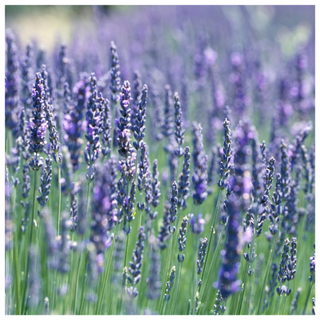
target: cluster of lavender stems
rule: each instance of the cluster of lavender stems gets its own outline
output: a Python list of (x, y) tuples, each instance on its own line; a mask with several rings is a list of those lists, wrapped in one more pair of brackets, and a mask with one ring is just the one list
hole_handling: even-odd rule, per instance
[[(314, 239), (315, 203), (315, 156), (314, 133), (314, 84), (309, 48), (296, 52), (293, 57), (282, 56), (277, 44), (264, 49), (273, 56), (268, 70), (261, 51), (249, 38), (241, 51), (239, 45), (230, 50), (215, 29), (208, 13), (198, 7), (143, 9), (151, 14), (126, 16), (126, 23), (120, 24), (106, 17), (101, 6), (94, 9), (96, 35), (83, 43), (73, 37), (67, 45), (56, 43), (56, 55), (41, 48), (35, 39), (23, 49), (12, 31), (6, 29), (5, 116), (6, 143), (5, 220), (5, 265), (6, 314), (178, 314), (258, 314), (315, 313), (315, 252), (309, 259), (310, 278), (302, 279)], [(198, 21), (194, 27), (188, 17), (207, 22), (205, 35)], [(166, 22), (172, 33), (171, 46), (162, 27)], [(238, 9), (245, 18), (251, 16), (254, 10), (244, 7)], [(281, 62), (284, 66), (280, 74), (273, 74), (273, 68)], [(226, 9), (217, 8), (226, 21), (230, 19)], [(96, 39), (111, 44), (108, 52)], [(230, 23), (220, 26), (224, 30), (227, 25), (232, 34), (235, 30)], [(212, 20), (224, 20), (213, 13)], [(105, 54), (109, 55), (109, 63), (105, 63)]]

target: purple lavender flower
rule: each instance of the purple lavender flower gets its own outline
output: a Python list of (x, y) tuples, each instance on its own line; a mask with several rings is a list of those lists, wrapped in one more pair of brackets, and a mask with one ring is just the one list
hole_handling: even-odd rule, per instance
[(240, 267), (238, 247), (239, 241), (239, 236), (240, 210), (239, 201), (235, 195), (230, 195), (228, 199), (228, 206), (229, 220), (227, 230), (227, 242), (224, 249), (221, 253), (222, 257), (222, 264), (220, 268), (218, 281), (215, 285), (220, 291), (221, 295), (223, 299), (227, 299), (231, 295), (235, 293), (240, 290), (240, 285), (241, 281), (237, 279), (238, 272)]
[(179, 262), (182, 263), (184, 260), (185, 256), (183, 253), (180, 257), (180, 254), (184, 251), (186, 244), (186, 237), (188, 221), (188, 217), (186, 216), (182, 219), (181, 226), (179, 229), (179, 238), (178, 236), (179, 252), (180, 252), (177, 256)]
[(203, 238), (205, 239), (200, 242), (200, 243), (198, 251), (197, 270), (197, 274), (199, 275), (203, 272), (202, 271), (204, 265), (206, 254), (207, 247), (208, 243), (208, 239), (207, 238)]
[(291, 171), (291, 173), (293, 169), (298, 162), (301, 152), (301, 148), (303, 144), (304, 141), (310, 133), (312, 129), (312, 124), (310, 121), (307, 126), (302, 129), (296, 137), (292, 148), (290, 157)]
[(164, 208), (163, 221), (162, 227), (161, 225), (158, 235), (158, 241), (159, 247), (162, 251), (163, 250), (167, 247), (167, 245), (166, 241), (169, 239), (170, 235), (169, 229), (170, 225), (170, 216), (171, 218), (170, 211), (170, 202), (166, 201)]
[(231, 144), (231, 136), (230, 123), (227, 118), (223, 123), (224, 129), (224, 146), (223, 151), (222, 160), (220, 163), (220, 178), (218, 182), (218, 187), (222, 190), (226, 188), (227, 184), (227, 180), (229, 176), (230, 172), (231, 164), (230, 165), (232, 151)]
[(193, 125), (193, 153), (192, 153), (194, 169), (192, 180), (194, 186), (194, 190), (193, 197), (194, 204), (199, 205), (203, 203), (207, 196), (207, 156), (205, 155), (202, 140), (202, 129), (201, 125), (194, 122)]
[(97, 255), (104, 253), (105, 249), (111, 245), (111, 239), (110, 232), (117, 222), (117, 216), (118, 212), (117, 207), (118, 204), (115, 195), (111, 192), (114, 192), (113, 188), (115, 183), (114, 170), (112, 160), (108, 160), (104, 166), (98, 169), (98, 173), (93, 190), (92, 209), (92, 215), (91, 232), (90, 241), (95, 244), (97, 253)]
[(169, 301), (171, 297), (170, 292), (174, 284), (174, 281), (176, 272), (176, 268), (174, 265), (171, 269), (171, 270), (168, 277), (168, 281), (166, 283), (166, 287), (164, 297), (163, 297), (165, 301)]
[[(132, 261), (130, 261), (129, 274), (130, 272), (131, 276), (128, 276), (128, 279), (131, 284), (133, 288), (140, 282), (141, 276), (141, 270), (143, 257), (144, 247), (145, 236), (144, 229), (143, 227), (140, 227), (138, 235), (138, 240), (137, 240), (135, 249), (133, 252), (132, 257)], [(137, 291), (132, 290), (129, 292), (134, 292), (133, 296), (131, 297), (136, 297), (138, 293)]]
[(178, 209), (178, 200), (177, 195), (178, 197), (178, 192), (177, 183), (174, 181), (172, 184), (171, 194), (171, 198), (170, 203), (171, 201), (170, 212), (170, 221), (172, 225), (172, 227), (170, 224), (169, 229), (170, 233), (174, 233), (176, 229), (177, 228), (173, 225), (176, 219), (176, 217)]
[(185, 130), (183, 128), (182, 118), (182, 114), (180, 100), (178, 93), (176, 92), (174, 95), (174, 102), (175, 114), (174, 112), (175, 118), (175, 133), (176, 141), (178, 145), (178, 148), (174, 151), (176, 156), (181, 157), (184, 153), (184, 149), (183, 151), (182, 145), (184, 141), (184, 134)]
[(285, 200), (290, 192), (290, 188), (291, 174), (290, 175), (291, 169), (288, 154), (288, 150), (287, 146), (283, 140), (281, 140), (281, 148), (280, 146), (281, 152), (281, 185), (282, 201), (286, 201)]
[(190, 176), (190, 153), (188, 145), (185, 149), (184, 153), (184, 157), (183, 168), (181, 173), (179, 177), (178, 186), (178, 204), (180, 208), (185, 209), (187, 208), (187, 204), (186, 202), (189, 196)]
[(19, 76), (18, 74), (19, 64), (17, 56), (17, 48), (15, 44), (15, 38), (13, 33), (10, 29), (6, 29), (6, 70), (5, 93), (5, 126), (11, 130), (14, 130), (17, 125), (18, 119), (18, 114), (17, 109), (19, 102), (19, 97), (18, 93), (19, 89)]
[(101, 116), (101, 123), (102, 135), (101, 139), (102, 145), (102, 154), (105, 156), (109, 156), (111, 153), (111, 131), (112, 133), (111, 126), (111, 112), (108, 99), (103, 99), (101, 92), (100, 95), (100, 104), (102, 109)]
[(91, 89), (91, 95), (87, 107), (86, 117), (87, 123), (87, 133), (85, 136), (87, 140), (87, 146), (84, 152), (85, 160), (87, 164), (88, 171), (87, 172), (87, 179), (93, 180), (94, 176), (90, 170), (94, 164), (98, 157), (101, 150), (101, 146), (99, 141), (100, 127), (101, 129), (100, 123), (101, 119), (97, 104), (96, 78), (92, 72), (90, 79)]
[(315, 280), (315, 266), (316, 262), (315, 255), (315, 251), (313, 255), (314, 256), (311, 256), (309, 260), (310, 260), (310, 264), (309, 265), (310, 269), (310, 273), (309, 280), (310, 282), (314, 282)]
[(199, 235), (204, 231), (204, 227), (205, 221), (202, 217), (202, 213), (198, 214), (197, 219), (193, 213), (191, 213), (190, 216), (190, 220), (191, 232), (195, 234)]
[(119, 94), (121, 86), (120, 81), (120, 68), (118, 55), (117, 51), (117, 47), (113, 41), (111, 41), (110, 51), (111, 53), (111, 70), (110, 72), (111, 84), (110, 88), (112, 93), (111, 97), (111, 101), (113, 105), (116, 105), (119, 99)]
[(250, 100), (246, 93), (246, 87), (245, 68), (245, 64), (244, 59), (241, 53), (235, 52), (231, 54), (231, 62), (233, 71), (230, 76), (230, 82), (233, 84), (234, 88), (233, 102), (235, 110), (241, 118), (245, 112), (250, 102)]
[(33, 76), (32, 63), (33, 54), (32, 56), (32, 48), (30, 44), (29, 43), (26, 47), (26, 53), (21, 64), (21, 101), (27, 116), (27, 118), (29, 118), (31, 111), (31, 107), (32, 99), (30, 95), (30, 91), (32, 90), (32, 80)]
[(46, 164), (40, 179), (41, 181), (39, 190), (40, 196), (37, 197), (37, 200), (41, 206), (42, 207), (44, 207), (49, 199), (50, 190), (51, 186), (52, 174), (52, 159), (50, 155), (50, 153), (45, 161), (47, 163)]
[(30, 162), (30, 166), (32, 170), (39, 170), (42, 165), (42, 161), (37, 157), (39, 157), (39, 153), (43, 151), (45, 144), (46, 146), (45, 136), (47, 125), (45, 117), (45, 106), (44, 101), (45, 97), (45, 93), (43, 85), (43, 80), (40, 73), (37, 73), (35, 83), (32, 94), (33, 102), (33, 107), (32, 116), (33, 116), (30, 120), (28, 125), (29, 137), (28, 143), (30, 152), (34, 152), (34, 158)]
[(141, 100), (141, 94), (142, 94), (141, 90), (142, 84), (140, 76), (140, 73), (137, 71), (134, 72), (133, 89), (133, 95), (132, 114), (131, 120), (132, 126), (132, 128), (135, 128), (135, 122), (137, 117), (138, 111), (138, 107)]
[(61, 163), (62, 161), (62, 155), (59, 153), (60, 149), (60, 144), (59, 137), (56, 125), (52, 111), (51, 99), (50, 96), (49, 89), (47, 81), (48, 76), (48, 72), (46, 71), (46, 67), (44, 64), (42, 67), (42, 71), (41, 75), (44, 81), (45, 98), (44, 99), (46, 117), (49, 133), (49, 139), (51, 144), (51, 148), (53, 152), (53, 157), (56, 163)]
[[(75, 171), (79, 168), (80, 156), (80, 152), (82, 144), (82, 140), (81, 138), (83, 131), (83, 121), (84, 111), (88, 102), (88, 99), (90, 95), (89, 88), (89, 84), (88, 79), (86, 74), (82, 74), (80, 81), (75, 84), (73, 91), (74, 95), (74, 99), (68, 103), (68, 109), (64, 117), (63, 126), (65, 133), (64, 137), (64, 141), (69, 149), (73, 171)], [(66, 96), (68, 91), (68, 84), (66, 84), (65, 89)], [(67, 96), (64, 98), (67, 99)]]
[(130, 91), (130, 83), (127, 81), (125, 81), (121, 89), (120, 96), (120, 115), (121, 113), (120, 119), (116, 119), (116, 123), (118, 128), (118, 135), (117, 139), (118, 145), (118, 151), (121, 156), (125, 158), (125, 160), (120, 160), (121, 168), (125, 171), (125, 175), (127, 179), (131, 180), (133, 178), (135, 171), (135, 164), (136, 154), (131, 144), (131, 138), (130, 134), (131, 124), (131, 117), (130, 100), (132, 100)]
[(172, 106), (172, 96), (171, 87), (168, 85), (166, 85), (165, 88), (165, 97), (164, 116), (164, 120), (162, 128), (162, 134), (164, 137), (168, 137), (172, 135), (173, 131)]
[(152, 204), (155, 209), (159, 204), (159, 199), (161, 195), (160, 188), (161, 182), (160, 184), (159, 178), (158, 165), (158, 161), (156, 158), (153, 163), (152, 178)]
[(134, 146), (136, 150), (138, 150), (141, 142), (144, 139), (145, 133), (146, 109), (147, 103), (148, 93), (148, 89), (147, 85), (144, 85), (142, 91), (141, 100), (139, 101), (135, 115), (135, 119), (133, 129), (134, 136), (136, 140), (136, 141), (133, 142), (133, 146)]

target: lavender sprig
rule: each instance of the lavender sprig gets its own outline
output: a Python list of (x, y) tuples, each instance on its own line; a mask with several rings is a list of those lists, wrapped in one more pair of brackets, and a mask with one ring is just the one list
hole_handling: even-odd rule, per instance
[(147, 85), (144, 85), (142, 91), (141, 99), (138, 104), (136, 112), (135, 117), (133, 128), (134, 138), (135, 136), (136, 141), (133, 142), (133, 146), (134, 146), (136, 150), (138, 150), (140, 146), (142, 140), (143, 140), (145, 136), (145, 132), (146, 126), (145, 128), (146, 116), (146, 110), (148, 94), (148, 89)]
[(190, 154), (190, 150), (188, 146), (186, 146), (184, 153), (184, 158), (182, 171), (179, 177), (178, 186), (178, 202), (179, 208), (186, 209), (187, 207), (187, 200), (189, 196), (190, 192), (189, 190), (190, 182), (190, 160), (191, 156)]
[(179, 229), (179, 238), (178, 236), (179, 252), (180, 252), (177, 257), (179, 262), (181, 263), (184, 261), (185, 257), (185, 256), (183, 253), (180, 257), (180, 255), (184, 250), (186, 246), (186, 237), (188, 221), (188, 217), (186, 216), (182, 219), (181, 226)]
[(227, 180), (229, 176), (230, 172), (231, 164), (230, 165), (232, 151), (231, 144), (231, 136), (230, 123), (227, 118), (223, 123), (224, 129), (224, 144), (223, 151), (222, 160), (220, 163), (220, 178), (218, 182), (218, 187), (222, 190), (226, 188), (227, 184)]
[(175, 118), (175, 133), (176, 141), (178, 145), (177, 149), (174, 152), (176, 156), (181, 157), (184, 153), (184, 151), (182, 147), (184, 140), (184, 134), (185, 130), (183, 129), (182, 116), (182, 112), (181, 108), (180, 99), (178, 93), (176, 92), (173, 97), (174, 101), (174, 106), (175, 110), (174, 114)]
[(45, 93), (43, 84), (43, 80), (40, 73), (37, 73), (35, 83), (32, 94), (33, 102), (33, 106), (32, 117), (29, 121), (28, 128), (29, 133), (28, 140), (29, 150), (34, 153), (34, 158), (30, 162), (30, 169), (38, 171), (43, 164), (41, 157), (39, 160), (39, 155), (43, 150), (46, 143), (45, 136), (47, 125), (45, 117), (45, 103), (44, 105)]
[(88, 102), (87, 107), (86, 117), (87, 123), (87, 133), (85, 136), (87, 140), (87, 146), (84, 153), (85, 160), (87, 164), (87, 173), (86, 175), (87, 179), (93, 180), (94, 176), (93, 167), (101, 151), (101, 146), (99, 141), (100, 129), (100, 122), (101, 120), (97, 104), (97, 97), (96, 84), (97, 80), (93, 72), (90, 78), (91, 91), (91, 95)]
[[(132, 261), (130, 261), (129, 274), (130, 272), (131, 276), (128, 276), (128, 279), (131, 284), (133, 289), (140, 282), (141, 276), (141, 270), (143, 257), (144, 247), (145, 236), (144, 229), (143, 227), (140, 227), (138, 235), (138, 240), (137, 240), (135, 249), (132, 255)], [(136, 291), (132, 290), (131, 291), (129, 287), (129, 292), (132, 292), (132, 297), (136, 297), (139, 293)]]
[[(39, 190), (40, 196), (37, 197), (37, 200), (41, 206), (42, 207), (44, 207), (49, 199), (50, 190), (51, 186), (52, 172), (52, 159), (50, 155), (49, 154), (46, 160), (45, 159), (46, 164), (40, 179), (41, 181)], [(41, 216), (40, 212), (37, 213)]]
[(19, 68), (19, 64), (17, 56), (17, 48), (15, 42), (15, 38), (13, 33), (10, 29), (6, 29), (6, 65), (5, 98), (5, 124), (7, 128), (14, 131), (16, 127), (18, 122), (18, 114), (17, 109), (19, 101), (18, 90), (19, 92), (19, 77), (18, 72)]
[(194, 186), (193, 199), (195, 205), (199, 205), (203, 203), (207, 196), (207, 156), (205, 155), (202, 140), (202, 129), (201, 125), (194, 122), (193, 125), (193, 152), (192, 154), (194, 169), (192, 180)]

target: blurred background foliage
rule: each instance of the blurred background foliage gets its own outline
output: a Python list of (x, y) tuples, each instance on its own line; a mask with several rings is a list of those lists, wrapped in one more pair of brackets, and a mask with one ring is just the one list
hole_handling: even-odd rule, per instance
[[(145, 10), (147, 6), (89, 6), (85, 5), (81, 6), (60, 5), (56, 6), (22, 5), (7, 5), (5, 8), (5, 18), (6, 28), (12, 28), (20, 37), (23, 47), (28, 41), (37, 40), (50, 51), (54, 46), (57, 41), (68, 42), (70, 38), (78, 36), (72, 26), (80, 24), (89, 33), (94, 31), (95, 25), (95, 18), (97, 14), (104, 15), (105, 19), (114, 18), (119, 15), (125, 24), (124, 14), (132, 15), (136, 12)], [(298, 48), (303, 48), (309, 43), (314, 43), (315, 31), (315, 6), (286, 6), (216, 6), (217, 10), (220, 10), (225, 19), (231, 22), (230, 25), (234, 30), (247, 29), (250, 37), (257, 38), (262, 36), (277, 41), (281, 47), (282, 53), (289, 58), (293, 56)], [(314, 65), (314, 59), (311, 59), (309, 64)]]

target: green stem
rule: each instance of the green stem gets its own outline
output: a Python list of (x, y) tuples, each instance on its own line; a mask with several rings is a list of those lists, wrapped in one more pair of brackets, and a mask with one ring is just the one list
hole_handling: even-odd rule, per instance
[(15, 286), (16, 302), (16, 315), (20, 315), (20, 290), (19, 292), (20, 286), (20, 277), (19, 272), (20, 274), (19, 267), (18, 250), (17, 231), (17, 229), (14, 233), (14, 249), (13, 247), (14, 253), (14, 282)]
[[(33, 206), (32, 215), (30, 223), (31, 223), (29, 233), (30, 234), (29, 239), (29, 243), (28, 241), (29, 246), (31, 245), (33, 238), (33, 231), (35, 227), (33, 222), (36, 215), (36, 195), (37, 175), (38, 171), (36, 169), (34, 172), (34, 179), (33, 184), (34, 182), (33, 195)], [(30, 265), (29, 263), (28, 244), (26, 247), (26, 251), (27, 259), (26, 266), (25, 279), (24, 290), (23, 301), (21, 307), (21, 312), (22, 310), (24, 315), (25, 314), (27, 309), (27, 302), (26, 300), (27, 296), (28, 278)]]
[(258, 309), (258, 315), (260, 314), (260, 310), (262, 303), (264, 290), (267, 277), (269, 273), (272, 260), (275, 249), (275, 247), (277, 240), (277, 236), (274, 236), (273, 241), (272, 247), (269, 254), (268, 262), (265, 274), (264, 276), (261, 290), (260, 295)]
[(312, 282), (309, 287), (308, 293), (305, 303), (304, 308), (302, 314), (303, 315), (307, 314), (306, 313), (306, 309), (310, 298), (311, 292), (314, 282)]
[[(191, 303), (190, 314), (194, 314), (195, 308), (195, 289), (197, 284), (196, 283), (196, 261), (193, 261), (193, 266), (192, 283), (192, 290)], [(197, 255), (197, 248), (198, 238), (194, 233), (194, 251)]]
[(245, 272), (243, 284), (244, 286), (242, 292), (241, 291), (239, 302), (237, 308), (237, 315), (239, 315), (241, 314), (241, 310), (243, 302), (244, 293), (245, 293), (247, 277), (252, 257), (252, 251), (254, 244), (254, 238), (253, 236), (250, 245), (250, 251), (249, 260), (247, 263), (245, 270)]
[(111, 245), (110, 252), (107, 267), (107, 271), (106, 269), (105, 276), (103, 282), (102, 291), (101, 291), (96, 312), (96, 315), (99, 315), (101, 312), (102, 302), (106, 286), (110, 269), (112, 257), (113, 250), (115, 241), (115, 236), (113, 239), (112, 247)]
[(217, 214), (219, 210), (221, 199), (222, 190), (220, 188), (219, 191), (217, 198), (215, 209), (214, 211), (211, 229), (210, 236), (208, 244), (207, 253), (208, 251), (208, 257), (205, 261), (203, 269), (202, 276), (204, 275), (206, 267), (207, 262), (209, 259), (211, 243), (212, 243), (213, 234), (215, 233), (214, 228), (216, 222)]
[(176, 307), (176, 300), (178, 295), (178, 291), (180, 286), (180, 281), (181, 275), (182, 263), (179, 262), (178, 264), (177, 277), (177, 284), (174, 289), (173, 301), (171, 310), (171, 314), (174, 314), (174, 310)]
[[(79, 280), (81, 266), (82, 264), (82, 254), (80, 253), (79, 263), (78, 266), (76, 278), (76, 286), (74, 300), (73, 306), (74, 314), (76, 314), (77, 297)], [(90, 184), (91, 186), (91, 166), (90, 164), (89, 169), (88, 184), (87, 197), (87, 201), (86, 212), (89, 217), (90, 200), (91, 192)], [(83, 234), (81, 243), (82, 241), (83, 243), (84, 237), (85, 235)]]
[[(216, 260), (217, 253), (221, 251), (219, 249), (221, 241), (223, 237), (223, 235), (227, 226), (227, 224), (225, 224), (222, 231), (221, 232), (219, 236), (218, 242), (216, 247), (212, 258), (211, 261), (210, 265), (209, 270), (213, 270), (214, 263)], [(204, 294), (206, 293), (209, 282), (210, 281), (205, 281), (205, 285), (201, 295), (200, 296), (201, 301), (202, 299)], [(205, 273), (203, 273), (202, 278), (204, 274)]]
[(58, 210), (57, 227), (57, 234), (59, 235), (60, 230), (60, 226), (61, 208), (61, 167), (59, 163), (58, 166), (58, 198)]

